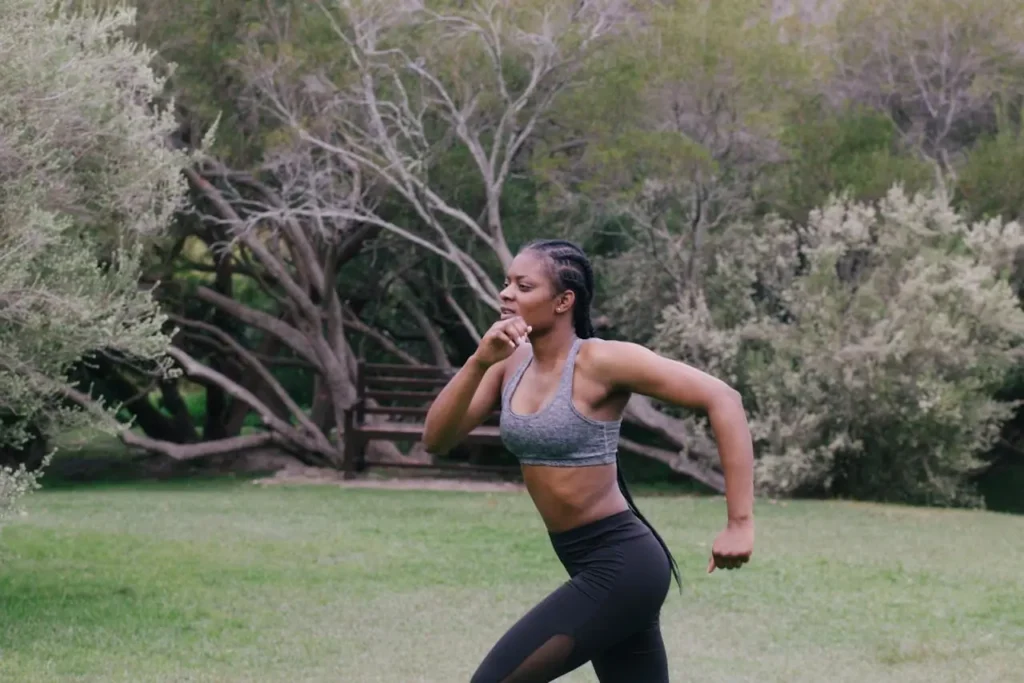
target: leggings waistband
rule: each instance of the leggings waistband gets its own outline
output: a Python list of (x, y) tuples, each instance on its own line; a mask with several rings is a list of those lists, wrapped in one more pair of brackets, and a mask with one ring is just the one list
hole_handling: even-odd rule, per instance
[(595, 538), (615, 530), (627, 528), (636, 525), (646, 528), (632, 510), (628, 509), (574, 528), (558, 532), (549, 532), (550, 541), (557, 546)]

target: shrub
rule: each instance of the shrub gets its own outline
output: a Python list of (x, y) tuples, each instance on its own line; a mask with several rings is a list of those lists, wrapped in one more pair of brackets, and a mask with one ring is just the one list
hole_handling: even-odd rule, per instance
[(763, 492), (780, 495), (835, 495), (896, 501), (960, 504), (976, 502), (966, 481), (985, 465), (979, 456), (989, 448), (1014, 406), (993, 398), (1019, 360), (1016, 346), (1024, 335), (1024, 316), (1010, 282), (1017, 252), (1024, 243), (1022, 225), (996, 219), (970, 224), (941, 196), (920, 194), (909, 196), (896, 186), (876, 205), (835, 198), (811, 214), (805, 225), (792, 225), (778, 218), (732, 225), (708, 244), (704, 257), (708, 265), (702, 287), (665, 309), (655, 342), (660, 351), (693, 363), (732, 382), (745, 396), (758, 455), (758, 483)]
[[(0, 3), (0, 416), (0, 448), (18, 450), (36, 434), (45, 434), (74, 425), (107, 423), (100, 410), (80, 411), (70, 405), (69, 369), (89, 353), (101, 352), (142, 364), (159, 364), (169, 340), (162, 329), (165, 321), (149, 291), (139, 286), (145, 243), (162, 235), (185, 194), (181, 169), (187, 158), (169, 147), (167, 138), (177, 128), (173, 116), (152, 106), (162, 93), (163, 83), (148, 67), (153, 57), (122, 34), (134, 17), (128, 9), (68, 11), (65, 4), (25, 0), (5, 0)], [(8, 467), (0, 477), (0, 510), (8, 510), (13, 498), (32, 488), (36, 474)]]

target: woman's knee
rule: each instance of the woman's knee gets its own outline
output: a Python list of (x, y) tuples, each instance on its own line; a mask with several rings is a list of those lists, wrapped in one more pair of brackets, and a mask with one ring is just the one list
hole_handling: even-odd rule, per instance
[(489, 667), (486, 660), (480, 664), (470, 679), (470, 683), (500, 683), (501, 680), (498, 676), (500, 675), (490, 665)]
[(524, 657), (521, 652), (512, 652), (495, 649), (484, 659), (471, 679), (471, 683), (545, 683), (553, 680), (584, 662), (573, 660), (575, 640), (567, 634), (554, 634)]

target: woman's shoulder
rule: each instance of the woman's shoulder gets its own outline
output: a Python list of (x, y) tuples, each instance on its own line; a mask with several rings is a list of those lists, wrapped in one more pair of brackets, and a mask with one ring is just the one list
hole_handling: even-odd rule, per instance
[(604, 339), (599, 337), (589, 337), (581, 341), (579, 352), (580, 359), (607, 361), (640, 355), (655, 354), (647, 347), (637, 343), (625, 341)]
[(596, 340), (581, 346), (579, 363), (583, 371), (612, 390), (630, 391), (682, 406), (708, 406), (714, 401), (721, 399), (732, 401), (739, 398), (739, 394), (725, 382), (684, 362), (666, 357), (640, 344), (622, 341)]
[(619, 375), (624, 367), (631, 366), (635, 369), (639, 366), (646, 366), (659, 357), (656, 353), (643, 345), (632, 342), (591, 337), (583, 340), (578, 353), (577, 362), (582, 370), (589, 375), (606, 379), (613, 379)]

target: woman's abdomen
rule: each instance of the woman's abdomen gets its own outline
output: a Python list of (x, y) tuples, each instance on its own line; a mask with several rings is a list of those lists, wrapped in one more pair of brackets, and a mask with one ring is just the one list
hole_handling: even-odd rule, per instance
[(583, 467), (564, 467), (533, 465), (523, 465), (522, 470), (526, 487), (548, 530), (554, 532), (565, 531), (628, 509), (627, 504), (618, 486), (615, 464)]

